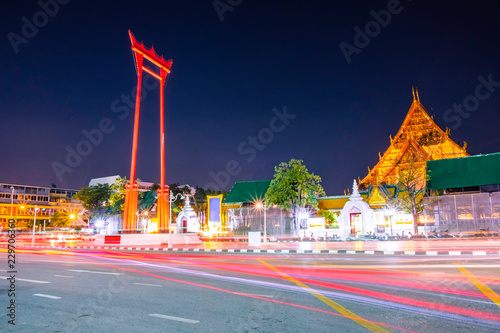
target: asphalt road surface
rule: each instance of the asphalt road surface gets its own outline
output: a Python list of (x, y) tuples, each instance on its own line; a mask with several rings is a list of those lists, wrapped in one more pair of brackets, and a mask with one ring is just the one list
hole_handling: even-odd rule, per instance
[[(278, 255), (274, 254), (168, 253), (156, 252), (28, 249), (16, 249), (15, 298), (8, 295), (12, 289), (6, 249), (2, 247), (0, 269), (0, 306), (3, 310), (0, 322), (0, 332), (367, 332), (500, 332), (500, 256), (388, 256), (366, 255)], [(8, 307), (15, 300), (15, 325), (9, 324)]]

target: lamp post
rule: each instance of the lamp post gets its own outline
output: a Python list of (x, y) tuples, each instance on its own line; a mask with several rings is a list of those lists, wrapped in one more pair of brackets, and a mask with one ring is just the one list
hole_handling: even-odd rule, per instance
[(14, 194), (15, 190), (13, 186), (11, 186), (10, 189), (12, 190), (11, 199), (11, 217), (15, 216), (13, 214), (13, 204)]
[(393, 229), (392, 222), (392, 218), (395, 213), (395, 209), (391, 209), (393, 208), (386, 210), (386, 212), (389, 218), (391, 233), (391, 238), (393, 235)]
[(143, 216), (144, 216), (142, 219), (143, 230), (143, 234), (147, 233), (146, 232), (146, 227), (148, 223), (147, 222), (148, 211), (144, 211), (146, 212), (143, 212)]
[(266, 204), (264, 200), (264, 208), (263, 206), (264, 210), (264, 241), (262, 242), (266, 243), (267, 239), (267, 226), (266, 211), (266, 207), (267, 209)]
[(265, 243), (267, 240), (267, 226), (266, 209), (266, 205), (265, 201), (261, 202), (258, 202), (254, 205), (259, 209), (263, 209), (264, 215), (264, 237), (263, 242)]
[(35, 243), (35, 235), (36, 219), (36, 214), (38, 209), (36, 204), (35, 206), (34, 213), (33, 230), (32, 241), (32, 245), (36, 244)]
[(183, 193), (179, 193), (174, 197), (171, 191), (169, 191), (170, 195), (168, 202), (169, 200), (169, 245), (172, 245), (172, 235), (171, 230), (172, 216), (172, 212), (171, 205), (173, 201), (177, 200), (177, 198)]

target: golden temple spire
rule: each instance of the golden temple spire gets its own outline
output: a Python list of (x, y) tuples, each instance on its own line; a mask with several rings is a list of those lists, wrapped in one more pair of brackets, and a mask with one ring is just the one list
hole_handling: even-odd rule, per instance
[(412, 86), (413, 102), (418, 102), (420, 103), (418, 91), (418, 88)]

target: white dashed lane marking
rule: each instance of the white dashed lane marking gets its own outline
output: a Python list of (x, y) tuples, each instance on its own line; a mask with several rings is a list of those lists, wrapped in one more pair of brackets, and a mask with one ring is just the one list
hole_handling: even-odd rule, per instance
[(107, 272), (96, 271), (84, 270), (75, 270), (69, 269), (68, 271), (76, 272), (81, 273), (89, 273), (96, 274), (113, 275), (123, 275), (123, 273)]
[[(26, 279), (18, 278), (16, 276), (15, 280), (18, 281), (23, 281), (27, 282), (43, 284), (50, 283), (49, 281), (45, 281), (35, 280)], [(4, 276), (0, 276), (0, 279), (10, 279), (10, 277)]]
[(61, 299), (61, 297), (55, 296), (44, 294), (33, 294), (33, 296), (41, 297), (45, 298), (54, 299)]
[(195, 324), (199, 322), (198, 320), (194, 320), (185, 318), (171, 316), (160, 314), (149, 314), (148, 316), (164, 319), (171, 320), (188, 323)]
[(141, 283), (133, 283), (136, 285), (147, 286), (158, 287), (162, 287), (162, 285), (153, 284)]

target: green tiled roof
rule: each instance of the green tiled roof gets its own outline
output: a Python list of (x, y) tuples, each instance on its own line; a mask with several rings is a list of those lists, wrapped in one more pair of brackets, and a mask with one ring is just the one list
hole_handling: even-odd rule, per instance
[(493, 153), (495, 154), (480, 155), (451, 159), (436, 160), (427, 162), (427, 174), (431, 177), (427, 184), (427, 188), (436, 190), (440, 189), (469, 187), (487, 185), (500, 184), (500, 153)]
[(223, 203), (227, 204), (234, 203), (241, 203), (252, 202), (264, 199), (265, 194), (270, 186), (271, 180), (264, 180), (262, 181), (250, 181), (236, 182), (227, 196)]

